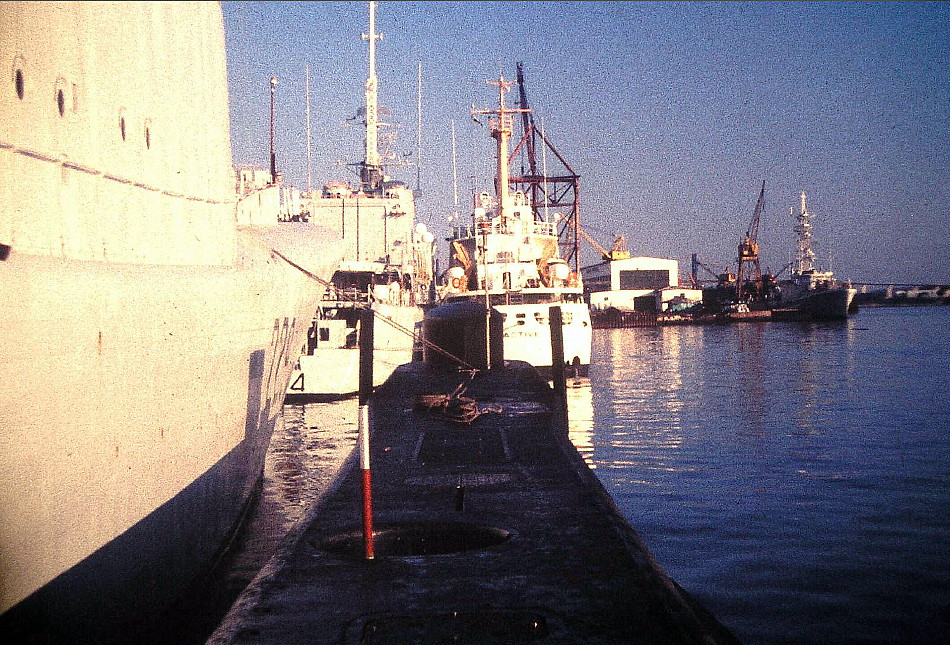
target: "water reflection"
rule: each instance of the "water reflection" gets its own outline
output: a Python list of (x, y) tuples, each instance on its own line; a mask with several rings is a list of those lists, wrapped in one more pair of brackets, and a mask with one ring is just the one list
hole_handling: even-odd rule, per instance
[(630, 329), (603, 330), (595, 336), (591, 378), (593, 384), (595, 415), (603, 415), (614, 420), (611, 430), (613, 440), (626, 441), (622, 437), (646, 433), (652, 436), (659, 432), (671, 446), (678, 444), (683, 430), (680, 414), (684, 404), (683, 372), (681, 362), (682, 348), (691, 332), (686, 328), (634, 328)]
[(581, 379), (574, 382), (569, 382), (567, 389), (567, 404), (570, 439), (589, 467), (596, 468), (594, 460), (594, 444), (593, 440), (594, 420), (593, 394), (590, 379)]
[(294, 405), (288, 404), (283, 407), (282, 426), (275, 429), (265, 461), (261, 496), (242, 535), (242, 542), (233, 553), (228, 572), (233, 585), (247, 584), (273, 554), (279, 541), (299, 522), (304, 520), (333, 480), (356, 444), (358, 399), (352, 398), (335, 402)]
[(796, 407), (795, 417), (799, 431), (807, 435), (816, 433), (816, 417), (818, 410), (818, 382), (816, 373), (818, 356), (816, 352), (820, 345), (820, 341), (813, 325), (809, 325), (792, 329), (793, 335), (798, 336), (798, 341), (802, 350), (795, 370), (790, 370), (788, 375), (794, 392), (800, 395), (799, 403)]
[(950, 642), (950, 570), (946, 536), (950, 514), (950, 436), (947, 432), (950, 352), (946, 343), (949, 309), (931, 311), (872, 310), (840, 323), (778, 323), (595, 331), (591, 377), (594, 421), (589, 451), (598, 476), (664, 568), (683, 586), (697, 595), (746, 642), (768, 645), (796, 642)]
[(595, 331), (591, 371), (593, 419), (591, 459), (607, 489), (620, 490), (644, 485), (655, 486), (663, 473), (681, 467), (674, 456), (683, 442), (684, 434), (681, 416), (684, 395), (682, 358), (685, 339), (691, 332), (685, 329), (634, 328)]
[(275, 517), (281, 519), (281, 530), (285, 532), (305, 516), (332, 480), (346, 456), (354, 449), (357, 434), (358, 401), (355, 397), (338, 401), (300, 405), (286, 404), (283, 409), (284, 429), (273, 437), (264, 472), (264, 503), (272, 504)]
[(828, 405), (836, 406), (855, 378), (861, 378), (854, 371), (855, 352), (857, 348), (854, 322), (850, 320), (813, 323), (782, 327), (781, 331), (788, 335), (797, 350), (785, 373), (784, 385), (795, 399), (794, 418), (796, 422), (796, 431), (804, 435), (813, 435), (821, 431), (826, 422)]
[(737, 380), (735, 396), (732, 400), (739, 409), (739, 419), (741, 424), (740, 435), (756, 437), (764, 436), (768, 405), (772, 398), (767, 389), (763, 365), (764, 335), (765, 331), (763, 323), (737, 324), (735, 330), (738, 337), (738, 354), (733, 362)]

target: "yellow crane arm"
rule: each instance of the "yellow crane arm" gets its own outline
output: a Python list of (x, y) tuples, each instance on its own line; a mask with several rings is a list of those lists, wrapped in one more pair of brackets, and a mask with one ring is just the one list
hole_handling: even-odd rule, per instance
[(611, 261), (613, 260), (628, 259), (630, 255), (627, 249), (625, 239), (623, 235), (617, 235), (614, 244), (613, 249), (609, 251), (602, 246), (597, 242), (587, 233), (582, 229), (578, 228), (579, 232), (584, 239), (600, 252), (604, 260)]

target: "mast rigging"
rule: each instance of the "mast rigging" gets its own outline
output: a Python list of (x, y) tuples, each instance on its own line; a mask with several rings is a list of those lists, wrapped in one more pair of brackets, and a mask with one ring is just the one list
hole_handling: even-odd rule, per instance
[[(513, 189), (522, 191), (528, 196), (535, 219), (544, 220), (543, 213), (548, 208), (559, 209), (564, 217), (558, 223), (558, 237), (563, 257), (576, 273), (580, 273), (579, 243), (580, 237), (578, 187), (579, 177), (546, 136), (543, 130), (537, 128), (530, 110), (524, 80), (523, 62), (516, 63), (519, 91), (519, 102), (522, 109), (522, 137), (510, 155), (509, 161), (513, 160), (523, 148), (528, 158), (528, 174), (509, 177), (509, 183)], [(564, 172), (554, 176), (537, 172), (537, 138), (552, 152), (563, 167)]]
[(368, 41), (369, 52), (368, 63), (368, 75), (365, 85), (365, 121), (366, 127), (364, 160), (360, 166), (360, 174), (361, 188), (364, 192), (372, 194), (382, 191), (383, 174), (378, 147), (378, 131), (379, 127), (378, 116), (378, 79), (376, 73), (376, 41), (382, 39), (384, 35), (375, 33), (375, 18), (376, 2), (370, 1), (369, 6), (369, 33), (361, 35), (362, 39)]

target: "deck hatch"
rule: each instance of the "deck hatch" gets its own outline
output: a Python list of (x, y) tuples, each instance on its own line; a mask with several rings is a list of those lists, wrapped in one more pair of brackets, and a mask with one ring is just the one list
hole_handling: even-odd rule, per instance
[(479, 610), (475, 611), (458, 611), (430, 614), (375, 616), (361, 620), (362, 629), (357, 628), (360, 645), (437, 645), (448, 643), (463, 645), (472, 644), (512, 645), (536, 642), (545, 638), (550, 634), (545, 616), (535, 612), (516, 610)]
[[(407, 557), (441, 555), (488, 548), (509, 541), (511, 532), (496, 527), (448, 521), (417, 521), (379, 527), (374, 533), (375, 552), (377, 557)], [(347, 557), (363, 557), (364, 551), (362, 531), (355, 531), (330, 537), (315, 545), (321, 550)]]

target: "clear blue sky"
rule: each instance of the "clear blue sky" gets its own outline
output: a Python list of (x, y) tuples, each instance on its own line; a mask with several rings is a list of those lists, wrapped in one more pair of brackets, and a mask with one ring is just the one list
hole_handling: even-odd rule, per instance
[[(766, 180), (766, 209), (758, 232), (763, 266), (776, 271), (790, 261), (796, 244), (789, 212), (803, 189), (808, 194), (819, 264), (841, 277), (868, 282), (950, 283), (950, 3), (536, 2), (380, 2), (376, 13), (381, 104), (390, 108), (399, 131), (396, 149), (416, 159), (417, 69), (422, 66), (422, 145), (420, 218), (441, 235), (453, 210), (451, 127), (455, 121), (461, 209), (467, 214), (472, 189), (491, 190), (494, 142), (469, 116), (470, 106), (491, 107), (495, 94), (484, 82), (502, 73), (514, 79), (516, 62), (524, 62), (528, 100), (551, 140), (580, 176), (581, 225), (605, 247), (621, 232), (634, 253), (678, 258), (685, 274), (692, 252), (713, 268), (735, 264), (736, 243), (749, 225), (761, 181)], [(345, 123), (363, 103), (368, 48), (360, 36), (368, 27), (367, 2), (225, 2), (234, 161), (268, 165), (269, 77), (277, 76), (277, 157), (287, 183), (306, 189), (305, 68), (310, 65), (313, 186), (354, 175), (339, 163), (362, 159), (362, 131)], [(415, 188), (417, 168), (404, 166), (390, 172)], [(581, 258), (593, 262), (598, 255), (586, 244)]]

